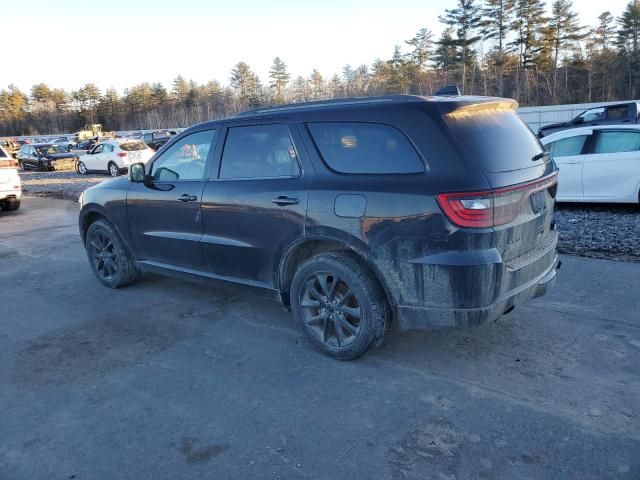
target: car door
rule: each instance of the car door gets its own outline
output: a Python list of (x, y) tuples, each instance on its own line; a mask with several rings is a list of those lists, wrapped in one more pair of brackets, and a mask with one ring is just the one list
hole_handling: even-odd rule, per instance
[(106, 166), (102, 162), (102, 154), (104, 146), (103, 144), (99, 144), (89, 151), (82, 157), (82, 161), (84, 162), (87, 169), (93, 171), (106, 171)]
[(584, 156), (584, 166), (582, 178), (585, 198), (598, 199), (606, 199), (610, 201), (624, 201), (630, 198), (636, 199), (638, 184), (640, 180), (640, 130), (632, 129), (623, 130), (609, 129), (596, 131), (592, 150), (589, 154)]
[(201, 199), (203, 189), (209, 174), (210, 162), (218, 136), (219, 130), (208, 128), (191, 133), (179, 139), (157, 157), (147, 167), (151, 180), (144, 183), (132, 183), (127, 194), (127, 218), (137, 260), (147, 264), (187, 271), (207, 271), (206, 263), (201, 249), (200, 240), (202, 236)]
[(203, 193), (203, 230), (202, 247), (211, 272), (214, 276), (266, 287), (274, 287), (276, 280), (279, 261), (284, 251), (297, 239), (303, 236), (309, 188), (313, 178), (313, 170), (295, 122), (263, 122), (252, 124), (235, 124), (226, 129), (224, 142), (217, 151), (219, 172), (214, 172)]
[(553, 158), (559, 169), (558, 186), (558, 190), (556, 198), (559, 200), (578, 200), (583, 197), (582, 172), (584, 165), (584, 153), (588, 145), (588, 140), (592, 134), (592, 130), (583, 130), (573, 133), (567, 131), (563, 137), (553, 141), (547, 145)]

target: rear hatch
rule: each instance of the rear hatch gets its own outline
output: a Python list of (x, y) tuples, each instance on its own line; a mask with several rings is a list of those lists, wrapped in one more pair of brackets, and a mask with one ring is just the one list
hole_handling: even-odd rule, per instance
[(451, 102), (443, 116), (453, 142), (469, 162), (479, 167), (491, 188), (487, 191), (443, 194), (439, 196), (439, 201), (448, 217), (459, 226), (469, 228), (493, 228), (495, 232), (495, 245), (507, 265), (518, 257), (525, 256), (534, 261), (538, 253), (543, 257), (555, 246), (556, 238), (554, 228), (553, 211), (557, 186), (557, 172), (555, 166), (536, 136), (516, 114), (517, 103), (510, 100), (484, 99), (477, 102)]
[(9, 183), (9, 188), (13, 188), (14, 184), (19, 184), (19, 178), (17, 172), (18, 162), (14, 158), (10, 157), (2, 147), (0, 147), (0, 190), (6, 190)]

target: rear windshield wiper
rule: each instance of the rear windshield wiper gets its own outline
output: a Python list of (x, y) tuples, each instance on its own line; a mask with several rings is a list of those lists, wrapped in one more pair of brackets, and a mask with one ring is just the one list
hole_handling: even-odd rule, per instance
[(537, 154), (532, 157), (531, 161), (536, 161), (541, 159), (549, 155), (551, 153), (547, 150), (544, 151)]

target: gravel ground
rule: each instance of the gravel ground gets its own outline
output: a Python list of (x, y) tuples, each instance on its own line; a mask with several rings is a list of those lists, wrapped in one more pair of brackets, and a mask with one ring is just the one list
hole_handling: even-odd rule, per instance
[(560, 235), (558, 250), (563, 253), (588, 257), (625, 261), (640, 262), (640, 208), (636, 205), (556, 204), (556, 211), (557, 227)]
[[(636, 205), (599, 205), (557, 204), (556, 215), (560, 237), (558, 250), (563, 253), (595, 258), (640, 262), (640, 208)], [(57, 171), (44, 173), (36, 172), (21, 172), (24, 192), (29, 195), (48, 196), (76, 201), (82, 191), (108, 178), (106, 175), (90, 175), (82, 176), (72, 172)]]
[(47, 172), (21, 171), (20, 174), (24, 193), (28, 195), (41, 196), (46, 196), (77, 201), (81, 193), (86, 189), (110, 177), (105, 174), (100, 174), (80, 175), (74, 172), (64, 171)]

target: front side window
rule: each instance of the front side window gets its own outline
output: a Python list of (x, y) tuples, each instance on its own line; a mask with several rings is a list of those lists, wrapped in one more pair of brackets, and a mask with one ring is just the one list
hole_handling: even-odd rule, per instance
[(92, 153), (94, 154), (98, 154), (103, 152), (104, 146), (103, 144), (100, 144), (93, 149)]
[(206, 130), (188, 135), (175, 143), (167, 150), (153, 163), (152, 172), (153, 177), (157, 180), (166, 180), (170, 181), (181, 180), (201, 180), (204, 175), (205, 167), (209, 152), (218, 132), (217, 130)]
[(640, 132), (636, 131), (601, 131), (597, 137), (594, 152), (595, 154), (616, 153), (637, 151), (640, 150)]
[(591, 109), (584, 112), (580, 115), (580, 118), (583, 118), (584, 122), (594, 121), (603, 119), (605, 114), (605, 107), (599, 107), (597, 108)]
[(271, 178), (287, 178), (299, 176), (300, 170), (297, 159), (297, 154), (288, 125), (274, 124), (240, 127), (233, 127), (229, 129), (223, 152), (219, 178), (228, 179)]
[(309, 129), (321, 155), (330, 168), (340, 173), (359, 174), (403, 174), (420, 173), (425, 171), (424, 164), (404, 134), (392, 126), (380, 124), (351, 122), (321, 122), (308, 124)]
[(578, 155), (582, 153), (584, 145), (589, 135), (577, 135), (579, 136), (568, 137), (552, 142), (549, 149), (553, 158)]

